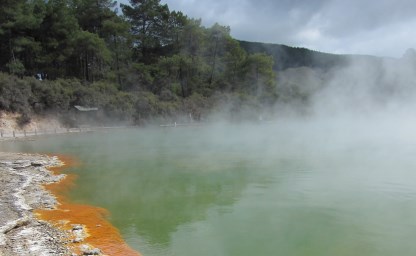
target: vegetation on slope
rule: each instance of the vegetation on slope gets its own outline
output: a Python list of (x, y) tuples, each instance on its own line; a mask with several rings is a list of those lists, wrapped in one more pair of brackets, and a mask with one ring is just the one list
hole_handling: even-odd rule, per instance
[(1, 109), (29, 114), (34, 113), (52, 113), (64, 115), (76, 105), (97, 107), (108, 117), (129, 121), (137, 121), (157, 117), (169, 117), (191, 113), (196, 116), (217, 106), (233, 105), (228, 108), (237, 113), (244, 105), (259, 109), (272, 104), (277, 100), (276, 83), (272, 57), (262, 53), (247, 53), (230, 34), (230, 28), (216, 24), (208, 28), (201, 26), (201, 20), (190, 19), (181, 12), (170, 11), (167, 5), (162, 5), (159, 0), (131, 0), (129, 5), (121, 5), (121, 13), (116, 7), (116, 2), (111, 0), (5, 0), (0, 5), (0, 72)]

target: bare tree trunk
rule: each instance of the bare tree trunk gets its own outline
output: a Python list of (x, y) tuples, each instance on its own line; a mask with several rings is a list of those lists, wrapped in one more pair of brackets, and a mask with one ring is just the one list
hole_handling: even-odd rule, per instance
[(117, 38), (114, 34), (114, 41), (113, 39), (114, 43), (116, 56), (116, 65), (117, 75), (118, 83), (121, 87), (121, 77), (120, 72), (119, 57), (118, 46), (117, 39)]
[(218, 39), (217, 37), (215, 44), (213, 59), (213, 63), (212, 65), (211, 72), (210, 76), (209, 83), (211, 86), (214, 77), (214, 73), (216, 64), (216, 59), (218, 44)]
[(85, 55), (85, 80), (88, 81), (89, 81), (89, 72), (88, 57), (88, 53), (86, 50)]

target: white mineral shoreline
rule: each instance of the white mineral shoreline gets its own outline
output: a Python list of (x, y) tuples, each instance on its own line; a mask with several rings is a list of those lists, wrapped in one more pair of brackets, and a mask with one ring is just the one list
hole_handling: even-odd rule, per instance
[[(69, 249), (68, 244), (76, 243), (84, 238), (82, 232), (83, 226), (79, 224), (74, 225), (73, 230), (64, 231), (57, 228), (45, 221), (37, 219), (33, 212), (35, 209), (53, 209), (57, 207), (58, 203), (55, 197), (49, 192), (44, 189), (42, 185), (45, 184), (58, 182), (64, 178), (64, 174), (55, 175), (47, 169), (48, 167), (59, 166), (63, 164), (57, 157), (52, 157), (43, 155), (11, 153), (0, 153), (0, 256), (32, 255), (30, 256), (65, 255), (75, 256), (76, 254)], [(83, 245), (86, 248), (81, 248), (81, 255), (101, 255), (100, 250)]]

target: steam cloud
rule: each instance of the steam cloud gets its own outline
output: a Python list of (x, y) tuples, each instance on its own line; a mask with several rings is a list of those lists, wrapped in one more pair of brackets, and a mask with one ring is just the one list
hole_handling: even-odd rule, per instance
[[(306, 117), (335, 118), (347, 117), (359, 119), (385, 116), (396, 117), (400, 115), (410, 116), (415, 114), (416, 86), (416, 51), (410, 48), (400, 59), (369, 57), (371, 56), (350, 56), (347, 65), (336, 67), (326, 70), (303, 68), (289, 69), (278, 74), (280, 92), (287, 104), (280, 104), (276, 106), (276, 111), (280, 113), (282, 109), (291, 110), (291, 112), (300, 113)], [(300, 100), (304, 96), (305, 100)]]

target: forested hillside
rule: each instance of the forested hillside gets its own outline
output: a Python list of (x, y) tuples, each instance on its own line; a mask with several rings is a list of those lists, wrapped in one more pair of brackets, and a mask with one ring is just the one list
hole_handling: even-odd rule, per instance
[(286, 45), (276, 44), (271, 44), (255, 42), (239, 41), (240, 45), (243, 49), (249, 53), (264, 53), (268, 55), (272, 56), (275, 61), (274, 66), (274, 70), (278, 71), (283, 70), (290, 68), (304, 67), (319, 68), (329, 68), (335, 66), (339, 66), (345, 64), (346, 60), (345, 56), (333, 54), (319, 52), (304, 48), (300, 48), (292, 47)]
[(326, 53), (316, 51), (305, 48), (293, 47), (280, 44), (272, 44), (256, 42), (239, 41), (240, 46), (249, 54), (258, 53), (262, 53), (273, 57), (274, 63), (273, 70), (278, 71), (285, 70), (291, 68), (305, 67), (323, 69), (325, 70), (336, 67), (344, 67), (352, 61), (360, 60), (365, 61), (379, 62), (383, 59), (378, 57), (365, 55), (346, 55)]
[(191, 113), (196, 117), (219, 106), (226, 106), (233, 117), (244, 108), (258, 109), (273, 104), (277, 99), (276, 81), (272, 57), (262, 53), (247, 53), (231, 35), (229, 27), (216, 24), (208, 28), (201, 25), (201, 20), (192, 19), (180, 12), (172, 11), (158, 0), (131, 0), (129, 5), (121, 5), (121, 10), (117, 9), (117, 2), (110, 0), (3, 0), (0, 5), (0, 69), (3, 73), (0, 77), (0, 109), (24, 113), (25, 115), (50, 113), (64, 116), (76, 105), (99, 108), (103, 115), (116, 119), (139, 122), (156, 117), (168, 118)]

